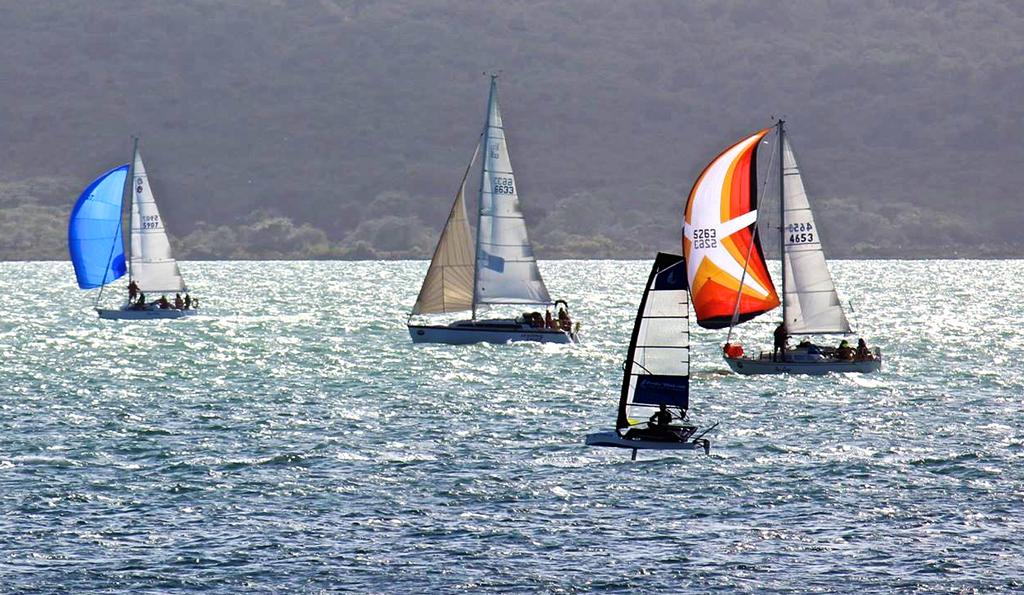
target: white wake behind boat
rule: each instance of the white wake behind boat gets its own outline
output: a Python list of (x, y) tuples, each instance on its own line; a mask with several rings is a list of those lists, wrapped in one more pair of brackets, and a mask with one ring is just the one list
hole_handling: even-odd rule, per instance
[[(687, 280), (682, 256), (659, 252), (656, 258), (639, 305), (624, 366), (624, 375), (619, 401), (616, 429), (587, 435), (584, 442), (589, 446), (631, 449), (634, 460), (639, 450), (688, 450), (703, 449), (707, 455), (710, 450), (710, 441), (703, 437), (713, 426), (697, 434), (697, 427), (685, 423), (689, 402), (689, 343), (688, 320), (689, 310)], [(673, 423), (673, 417), (682, 423)]]
[(842, 345), (838, 348), (824, 347), (805, 340), (796, 348), (747, 356), (739, 343), (731, 341), (733, 327), (782, 305), (781, 340), (792, 335), (850, 335), (852, 331), (831, 276), (818, 230), (791, 145), (785, 133), (782, 119), (775, 126), (777, 145), (768, 166), (778, 161), (780, 220), (779, 230), (782, 255), (782, 299), (777, 292), (766, 265), (757, 230), (759, 214), (757, 207), (757, 152), (772, 128), (761, 130), (724, 151), (704, 169), (691, 191), (686, 207), (683, 244), (698, 325), (707, 328), (730, 328), (723, 352), (730, 369), (740, 374), (753, 374), (855, 372), (867, 373), (879, 371), (883, 359), (880, 349)]
[(198, 314), (198, 310), (192, 309), (187, 310), (170, 308), (166, 309), (162, 309), (158, 307), (149, 307), (142, 309), (138, 309), (132, 308), (130, 304), (127, 304), (117, 309), (111, 309), (95, 308), (99, 318), (109, 320), (141, 320), (174, 319), (182, 318), (188, 316), (194, 316)]
[[(416, 343), (468, 344), (481, 342), (500, 343), (526, 341), (567, 344), (577, 341), (576, 329), (568, 317), (568, 305), (564, 305), (564, 318), (549, 321), (537, 311), (512, 319), (478, 319), (478, 310), (491, 306), (545, 306), (553, 304), (538, 268), (521, 210), (497, 98), (496, 77), (492, 75), (486, 120), (481, 139), (465, 172), (407, 325), (412, 341)], [(477, 206), (477, 231), (475, 241), (467, 218), (464, 198), (466, 181), (482, 148), (484, 152)], [(472, 311), (472, 318), (447, 324), (413, 324), (412, 316), (461, 312)]]
[[(170, 243), (151, 189), (136, 139), (131, 163), (120, 166), (102, 175), (85, 189), (76, 203), (69, 220), (69, 249), (79, 287), (85, 289), (100, 288), (99, 301), (104, 287), (128, 274), (130, 291), (138, 293), (119, 308), (96, 308), (99, 318), (136, 320), (173, 319), (195, 315), (197, 310), (189, 296), (180, 308), (168, 299), (166, 295), (187, 293), (188, 289), (172, 254)], [(129, 231), (128, 256), (126, 256), (122, 227), (126, 199), (130, 204), (128, 222)], [(149, 302), (145, 299), (148, 293), (149, 297), (161, 296)]]

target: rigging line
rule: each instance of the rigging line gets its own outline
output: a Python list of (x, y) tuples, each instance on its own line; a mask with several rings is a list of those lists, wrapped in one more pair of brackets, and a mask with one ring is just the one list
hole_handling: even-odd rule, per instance
[[(110, 266), (112, 261), (113, 253), (117, 243), (116, 240), (112, 243), (102, 281), (94, 306), (98, 306), (102, 296), (103, 291), (107, 282), (107, 277), (110, 271)], [(121, 222), (119, 217), (117, 232), (121, 233)], [(122, 244), (123, 242), (123, 236), (122, 238)]]
[[(847, 321), (851, 329), (845, 334), (856, 334), (854, 330), (856, 326), (856, 319), (852, 320), (852, 321), (848, 319)], [(848, 318), (855, 318), (852, 316), (857, 314), (854, 309), (852, 299), (848, 300), (848, 306), (850, 310), (851, 316)]]
[[(133, 184), (133, 178), (132, 171), (134, 168), (134, 158), (126, 174), (125, 184), (122, 189), (122, 203), (118, 219), (117, 231), (115, 235), (121, 234), (122, 244), (123, 249), (124, 238), (122, 230), (124, 217), (124, 201), (125, 193), (129, 191), (129, 184)], [(94, 307), (98, 305), (101, 299), (103, 291), (107, 282), (107, 278), (112, 260), (114, 250), (116, 247), (116, 241), (112, 242), (100, 290), (94, 303)], [(131, 276), (129, 273), (129, 279), (131, 282)]]
[[(747, 255), (744, 262), (744, 266), (740, 281), (737, 297), (732, 318), (731, 317), (726, 343), (730, 343), (733, 329), (738, 320), (740, 304), (742, 296), (742, 289), (744, 285), (752, 250), (758, 237), (759, 227), (755, 219), (754, 227)], [(776, 155), (776, 148), (773, 144), (773, 146), (768, 165), (768, 173), (765, 178), (761, 192), (761, 196), (765, 195), (766, 188), (771, 176), (771, 166)], [(758, 218), (759, 220), (761, 210), (759, 206), (758, 211)]]
[(692, 439), (695, 441), (701, 438), (720, 424), (720, 422), (717, 422), (702, 432), (694, 438)]
[[(655, 277), (659, 276), (668, 271), (684, 263), (686, 259), (682, 259), (664, 268), (659, 270)], [(651, 291), (661, 291), (652, 288)]]

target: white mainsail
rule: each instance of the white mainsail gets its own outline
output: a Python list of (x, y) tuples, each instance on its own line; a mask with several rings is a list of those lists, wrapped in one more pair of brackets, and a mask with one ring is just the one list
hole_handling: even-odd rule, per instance
[(783, 204), (785, 223), (783, 238), (783, 252), (786, 286), (784, 292), (785, 325), (789, 334), (849, 333), (851, 329), (837, 294), (822, 247), (819, 230), (815, 224), (802, 179), (788, 138), (783, 137), (783, 166), (784, 189)]
[(134, 157), (132, 196), (130, 273), (132, 277), (144, 293), (165, 293), (186, 291), (187, 289), (171, 250), (171, 246), (152, 192), (140, 153), (136, 150)]
[(492, 77), (488, 107), (488, 118), (483, 143), (484, 155), (479, 198), (479, 217), (476, 266), (475, 304), (529, 304), (550, 303), (551, 299), (539, 271), (520, 208), (515, 180), (510, 160), (496, 93), (496, 77)]
[(437, 245), (415, 305), (412, 311), (413, 315), (421, 314), (444, 313), (468, 310), (473, 307), (474, 271), (475, 263), (473, 238), (467, 218), (464, 201), (466, 179), (479, 153), (479, 144), (464, 175), (448, 218)]

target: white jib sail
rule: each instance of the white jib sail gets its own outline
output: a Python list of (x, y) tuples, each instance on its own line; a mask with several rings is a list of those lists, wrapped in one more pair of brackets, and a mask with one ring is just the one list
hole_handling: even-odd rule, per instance
[(132, 210), (131, 217), (131, 274), (142, 292), (151, 294), (160, 293), (182, 292), (187, 290), (176, 261), (172, 255), (170, 243), (154, 198), (140, 153), (136, 151), (134, 158)]
[(471, 309), (473, 304), (474, 270), (475, 263), (473, 238), (467, 218), (464, 201), (466, 177), (476, 160), (479, 150), (479, 144), (462, 180), (450, 213), (437, 245), (418, 297), (411, 314), (424, 314), (453, 312)]
[(492, 78), (488, 110), (488, 121), (483, 144), (484, 154), (479, 201), (480, 205), (476, 265), (476, 304), (531, 304), (550, 303), (551, 299), (539, 271), (520, 208), (516, 184), (510, 160), (496, 93), (496, 81)]
[(822, 247), (819, 230), (815, 223), (795, 157), (788, 138), (784, 138), (783, 160), (785, 227), (783, 246), (785, 272), (787, 285), (784, 295), (787, 331), (791, 334), (850, 333), (850, 326), (838, 297)]

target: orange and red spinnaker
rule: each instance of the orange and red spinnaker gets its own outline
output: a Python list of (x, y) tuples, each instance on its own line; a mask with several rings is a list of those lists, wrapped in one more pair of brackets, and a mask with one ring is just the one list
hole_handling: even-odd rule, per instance
[(757, 148), (771, 129), (765, 129), (731, 146), (712, 161), (699, 176), (690, 193), (686, 206), (683, 230), (683, 252), (685, 256), (692, 300), (699, 325), (705, 328), (728, 328), (736, 312), (738, 324), (777, 307), (780, 301), (766, 266), (763, 251), (755, 231), (757, 219)]

